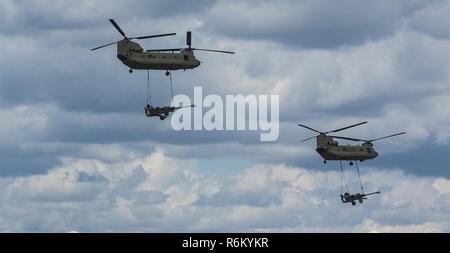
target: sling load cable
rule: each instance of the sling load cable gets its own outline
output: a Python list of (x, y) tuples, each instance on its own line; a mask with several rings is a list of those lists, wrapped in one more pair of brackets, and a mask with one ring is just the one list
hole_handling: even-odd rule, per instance
[(365, 193), (362, 182), (359, 169), (358, 163), (359, 162), (355, 161), (356, 166), (359, 180), (360, 184), (360, 189), (361, 187), (362, 194), (366, 194)]
[(340, 177), (341, 183), (341, 193), (344, 194), (344, 184), (345, 182), (345, 186), (348, 193), (349, 191), (348, 185), (345, 179), (345, 177), (344, 170), (342, 165), (342, 161), (340, 159), (339, 163), (340, 162), (341, 173)]
[(147, 70), (147, 105), (151, 105), (151, 96), (150, 85), (149, 74), (150, 70)]
[(171, 90), (171, 104), (170, 102), (171, 106), (173, 106), (173, 89), (172, 80), (172, 76), (171, 71), (169, 71), (169, 75)]

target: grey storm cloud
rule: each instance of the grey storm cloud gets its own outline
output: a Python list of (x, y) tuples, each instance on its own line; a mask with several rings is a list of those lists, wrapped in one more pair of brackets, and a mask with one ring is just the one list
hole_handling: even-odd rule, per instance
[(414, 29), (423, 32), (440, 39), (449, 39), (450, 34), (447, 28), (450, 24), (450, 20), (447, 14), (450, 9), (450, 3), (447, 1), (439, 1), (437, 4), (431, 5), (416, 12), (408, 21), (408, 25)]
[[(387, 37), (393, 34), (396, 29), (401, 28), (403, 21), (413, 14), (436, 1), (367, 1), (347, 0), (338, 2), (325, 0), (311, 1), (261, 1), (257, 2), (251, 1), (221, 1), (209, 11), (207, 27), (214, 31), (218, 30), (235, 38), (256, 39), (262, 39), (270, 41), (278, 41), (293, 47), (316, 48), (333, 48), (346, 45), (353, 46), (369, 41)], [(226, 18), (231, 14), (234, 18)]]
[[(0, 231), (169, 231), (266, 231), (351, 231), (355, 232), (430, 231), (448, 231), (449, 194), (447, 165), (450, 140), (450, 76), (446, 66), (450, 64), (450, 43), (448, 30), (450, 3), (445, 1), (185, 1), (25, 1), (0, 0), (0, 119)], [(195, 70), (174, 72), (174, 92), (193, 97), (193, 86), (202, 86), (204, 94), (280, 95), (280, 139), (273, 143), (259, 143), (259, 132), (173, 131), (169, 122), (145, 118), (143, 108), (146, 103), (146, 74), (139, 70), (131, 75), (117, 59), (114, 46), (93, 52), (91, 48), (121, 38), (107, 18), (115, 18), (128, 35), (142, 35), (176, 31), (178, 36), (139, 41), (144, 48), (175, 47), (185, 46), (185, 32), (192, 29), (194, 46), (237, 51), (233, 56), (197, 52), (203, 66)], [(298, 140), (312, 136), (311, 132), (299, 128), (295, 123), (302, 123), (321, 130), (329, 130), (366, 120), (370, 123), (342, 134), (359, 138), (373, 138), (400, 131), (407, 131), (408, 135), (376, 143), (381, 156), (364, 164), (364, 176), (369, 188), (381, 188), (386, 194), (369, 201), (353, 217), (337, 203), (336, 164), (323, 165), (313, 142), (299, 144)], [(170, 85), (162, 70), (150, 72), (153, 103), (161, 106), (170, 102)], [(221, 170), (209, 164), (222, 158)], [(25, 215), (30, 208), (37, 211), (36, 215)]]
[(214, 5), (215, 1), (208, 1), (182, 2), (174, 0), (166, 1), (150, 1), (138, 0), (109, 2), (99, 1), (88, 1), (84, 0), (75, 2), (66, 0), (56, 2), (44, 0), (40, 1), (18, 1), (2, 0), (2, 15), (0, 28), (5, 32), (17, 34), (24, 32), (39, 33), (48, 30), (63, 29), (74, 30), (87, 28), (101, 24), (106, 18), (148, 18), (150, 17), (154, 19), (174, 17), (180, 15), (188, 15), (201, 13), (210, 6)]

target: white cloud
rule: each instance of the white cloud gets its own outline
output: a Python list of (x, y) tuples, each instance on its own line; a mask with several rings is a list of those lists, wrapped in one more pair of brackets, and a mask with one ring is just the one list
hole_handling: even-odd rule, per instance
[(14, 178), (4, 178), (0, 180), (0, 231), (81, 231), (250, 231), (304, 231), (371, 232), (433, 232), (448, 231), (449, 208), (436, 208), (448, 194), (448, 180), (440, 178), (422, 178), (406, 175), (397, 170), (393, 171), (365, 170), (363, 174), (369, 188), (380, 187), (383, 195), (372, 197), (360, 206), (354, 207), (339, 202), (338, 171), (321, 172), (282, 165), (260, 164), (243, 170), (225, 175), (214, 172), (214, 167), (207, 173), (197, 172), (192, 161), (170, 158), (161, 149), (146, 156), (130, 159), (126, 162), (108, 163), (97, 160), (71, 159), (65, 158), (63, 164), (50, 170), (47, 174)]
[(434, 181), (432, 185), (440, 194), (450, 194), (450, 180), (442, 178), (439, 178)]
[(389, 226), (391, 225), (383, 225), (376, 222), (370, 219), (364, 219), (363, 223), (355, 228), (353, 232), (366, 232), (368, 231), (374, 233), (435, 233), (445, 231), (449, 229), (449, 223), (445, 223), (427, 222), (420, 224), (395, 225)]
[(39, 134), (41, 132), (47, 127), (47, 119), (46, 115), (42, 113), (39, 109), (44, 109), (41, 107), (37, 108), (32, 106), (19, 105), (11, 108), (5, 109), (0, 109), (0, 118), (3, 119), (0, 125), (0, 148), (3, 143), (11, 143), (16, 142), (25, 138), (33, 138), (33, 135)]
[(415, 209), (432, 209), (436, 199), (439, 195), (430, 183), (429, 180), (423, 179), (419, 179), (412, 182), (407, 181), (399, 183), (390, 191), (383, 194), (381, 201), (381, 206), (388, 208), (394, 208), (411, 207)]

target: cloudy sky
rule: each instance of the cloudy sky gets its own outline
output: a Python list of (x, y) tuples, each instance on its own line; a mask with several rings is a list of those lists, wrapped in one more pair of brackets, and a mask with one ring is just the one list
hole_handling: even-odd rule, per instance
[[(101, 232), (268, 232), (450, 232), (450, 1), (434, 0), (391, 0), (369, 1), (352, 0), (250, 1), (92, 1), (0, 0), (0, 231)], [(193, 86), (202, 86), (204, 94), (280, 95), (280, 137), (276, 142), (260, 143), (257, 131), (173, 131), (169, 122), (146, 118), (143, 111), (146, 100), (146, 72), (140, 71), (130, 74), (117, 58), (114, 46), (91, 52), (92, 48), (121, 38), (108, 21), (113, 17), (129, 36), (176, 32), (178, 36), (140, 41), (143, 48), (184, 47), (186, 30), (193, 31), (193, 46), (237, 51), (236, 56), (196, 52), (203, 65), (194, 70), (173, 72), (174, 92), (193, 96)], [(323, 164), (313, 141), (299, 144), (298, 140), (309, 137), (314, 133), (295, 125), (302, 123), (321, 130), (329, 130), (365, 120), (370, 122), (344, 134), (366, 139), (402, 131), (409, 134), (375, 143), (381, 157), (361, 164), (363, 180), (367, 191), (379, 190), (383, 193), (356, 207), (340, 204), (338, 162)], [(169, 83), (163, 72), (152, 71), (151, 75), (154, 103), (162, 105), (170, 101)], [(355, 192), (358, 188), (353, 170), (349, 168), (347, 176)]]

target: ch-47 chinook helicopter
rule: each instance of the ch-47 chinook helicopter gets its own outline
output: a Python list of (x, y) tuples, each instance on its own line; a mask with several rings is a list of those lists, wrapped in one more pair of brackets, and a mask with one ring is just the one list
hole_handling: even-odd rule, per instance
[[(361, 161), (370, 160), (376, 158), (378, 155), (373, 146), (373, 142), (379, 140), (393, 137), (399, 135), (406, 134), (406, 132), (402, 132), (374, 139), (369, 140), (365, 140), (353, 138), (338, 136), (332, 136), (327, 134), (337, 132), (361, 125), (365, 124), (368, 122), (366, 121), (353, 125), (326, 132), (322, 132), (304, 125), (298, 124), (300, 126), (318, 133), (320, 134), (300, 141), (304, 142), (314, 138), (316, 138), (317, 145), (316, 150), (324, 159), (324, 164), (328, 160), (332, 160)], [(341, 139), (359, 142), (364, 142), (360, 145), (341, 145), (333, 139)], [(352, 161), (350, 164), (353, 165)]]
[(234, 52), (218, 50), (195, 48), (191, 48), (191, 42), (192, 32), (188, 31), (187, 34), (187, 48), (157, 49), (145, 50), (137, 43), (130, 41), (136, 39), (144, 39), (176, 35), (176, 33), (161, 34), (136, 37), (127, 37), (123, 31), (113, 19), (108, 19), (112, 24), (124, 38), (124, 39), (104, 45), (91, 49), (93, 51), (110, 45), (117, 44), (117, 56), (122, 63), (130, 68), (128, 72), (132, 73), (134, 69), (143, 70), (166, 70), (166, 75), (169, 76), (171, 70), (192, 69), (199, 67), (201, 62), (194, 57), (194, 50), (203, 51), (234, 54)]
[[(318, 133), (320, 134), (303, 140), (301, 142), (307, 141), (316, 137), (317, 146), (316, 150), (324, 159), (324, 164), (328, 160), (339, 160), (341, 172), (341, 201), (344, 203), (351, 203), (354, 207), (357, 202), (362, 203), (369, 195), (380, 194), (380, 191), (369, 193), (365, 193), (359, 170), (357, 161), (363, 161), (376, 158), (378, 154), (373, 147), (373, 142), (379, 140), (401, 135), (407, 132), (403, 132), (394, 134), (370, 140), (365, 140), (339, 136), (327, 135), (330, 133), (334, 133), (368, 123), (366, 121), (331, 131), (322, 132), (301, 124), (298, 125)], [(361, 192), (359, 193), (350, 194), (348, 185), (345, 179), (344, 170), (342, 165), (342, 161), (350, 161), (350, 165), (353, 165), (353, 161), (355, 161), (360, 185)], [(360, 145), (341, 145), (333, 139), (340, 139), (360, 142), (364, 143)], [(344, 192), (344, 184), (346, 188)]]

